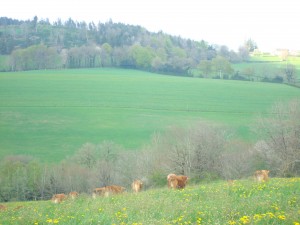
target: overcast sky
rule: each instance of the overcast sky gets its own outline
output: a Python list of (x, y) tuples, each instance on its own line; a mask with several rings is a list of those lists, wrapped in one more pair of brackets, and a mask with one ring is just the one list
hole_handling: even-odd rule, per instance
[(250, 38), (256, 42), (259, 48), (265, 51), (280, 48), (287, 48), (300, 50), (300, 8), (297, 0), (226, 0), (116, 0), (109, 0), (105, 1), (101, 0), (3, 0), (0, 7), (0, 17), (4, 16), (17, 19), (31, 19), (36, 15), (39, 19), (48, 18), (52, 22), (60, 18), (64, 21), (71, 17), (73, 20), (91, 22), (105, 22), (111, 19), (115, 22), (121, 22), (127, 24), (140, 25), (151, 31), (161, 31), (173, 35), (179, 35), (184, 38), (190, 38), (197, 41), (204, 40), (212, 44), (226, 45), (231, 49), (236, 50), (246, 40)]

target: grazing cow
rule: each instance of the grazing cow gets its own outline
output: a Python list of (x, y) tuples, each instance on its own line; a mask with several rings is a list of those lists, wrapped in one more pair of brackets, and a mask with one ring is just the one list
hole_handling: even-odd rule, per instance
[(108, 197), (109, 196), (113, 194), (117, 194), (122, 193), (125, 191), (125, 188), (120, 186), (114, 185), (110, 185), (112, 186), (107, 186), (100, 188), (95, 188), (93, 191), (93, 198), (96, 198), (97, 195), (102, 196)]
[(59, 194), (54, 194), (51, 200), (53, 203), (59, 203), (66, 199), (68, 197), (63, 193)]
[[(177, 179), (173, 179), (176, 177), (176, 174), (169, 174), (167, 177), (168, 187), (171, 188), (172, 188), (173, 184), (175, 187), (175, 189), (177, 185), (176, 180)], [(171, 182), (172, 179), (173, 182)]]
[(143, 182), (140, 180), (134, 180), (131, 186), (134, 193), (135, 191), (136, 193), (141, 191), (141, 190), (143, 186)]
[(186, 185), (188, 180), (188, 177), (183, 175), (170, 174), (167, 176), (168, 186), (169, 188), (174, 189), (179, 189), (177, 188), (181, 189), (185, 188)]
[(269, 177), (268, 175), (270, 171), (268, 170), (258, 170), (256, 171), (255, 171), (254, 175), (254, 179), (259, 182), (263, 182), (268, 181)]
[(103, 188), (95, 188), (93, 191), (93, 195), (92, 193), (93, 198), (96, 198), (97, 195), (102, 196), (104, 196), (105, 191), (105, 187), (101, 187)]
[(79, 195), (79, 193), (75, 191), (73, 191), (69, 193), (69, 197), (72, 199), (74, 199), (78, 197)]
[(227, 185), (229, 186), (233, 186), (236, 180), (229, 179), (228, 181), (227, 179)]
[(4, 211), (8, 209), (7, 208), (5, 205), (0, 204), (0, 211)]

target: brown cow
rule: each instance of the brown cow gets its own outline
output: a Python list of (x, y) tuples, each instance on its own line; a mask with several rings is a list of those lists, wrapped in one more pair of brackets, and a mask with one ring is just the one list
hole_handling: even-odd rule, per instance
[[(168, 186), (169, 188), (173, 188), (173, 185), (175, 189), (177, 185), (177, 184), (174, 178), (176, 177), (176, 174), (169, 174), (167, 177)], [(172, 183), (171, 180), (174, 180)]]
[(93, 195), (92, 193), (93, 198), (96, 198), (97, 195), (102, 196), (104, 196), (105, 191), (105, 187), (101, 187), (103, 188), (95, 188), (93, 191)]
[(100, 188), (95, 188), (93, 191), (93, 198), (96, 198), (97, 195), (102, 196), (108, 197), (109, 196), (113, 194), (117, 194), (122, 193), (125, 191), (125, 188), (120, 186), (114, 185), (110, 185), (112, 186), (107, 186)]
[(236, 180), (229, 179), (228, 181), (227, 179), (227, 185), (229, 186), (233, 186), (235, 184)]
[(74, 199), (78, 197), (79, 195), (79, 193), (75, 191), (73, 191), (69, 193), (69, 197), (72, 199)]
[(179, 189), (177, 188), (181, 189), (185, 188), (186, 185), (188, 180), (188, 177), (183, 175), (170, 174), (167, 176), (168, 186), (169, 188), (174, 189)]
[(51, 200), (53, 203), (59, 203), (66, 199), (68, 197), (63, 193), (59, 194), (54, 194)]
[(5, 205), (0, 204), (0, 211), (4, 211), (8, 209), (7, 208)]
[(136, 193), (141, 191), (141, 190), (143, 186), (143, 182), (140, 180), (134, 180), (131, 186), (134, 193), (135, 191)]
[(256, 171), (255, 171), (254, 175), (254, 179), (259, 182), (263, 182), (268, 181), (269, 177), (268, 175), (270, 171), (268, 170), (258, 170)]

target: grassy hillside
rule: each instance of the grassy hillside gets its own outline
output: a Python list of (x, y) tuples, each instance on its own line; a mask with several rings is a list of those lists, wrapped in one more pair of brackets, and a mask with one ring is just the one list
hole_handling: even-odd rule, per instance
[(20, 224), (24, 225), (31, 224), (122, 224), (140, 225), (143, 224), (147, 225), (186, 224), (258, 224), (262, 225), (271, 224), (278, 225), (283, 224), (300, 225), (300, 178), (295, 178), (285, 179), (275, 178), (266, 183), (255, 183), (251, 180), (239, 180), (235, 182), (233, 186), (228, 186), (226, 182), (221, 182), (201, 184), (196, 186), (191, 185), (183, 190), (169, 190), (165, 187), (160, 189), (150, 189), (134, 195), (129, 189), (127, 193), (117, 196), (102, 198), (92, 199), (90, 195), (83, 195), (77, 199), (73, 200), (68, 200), (59, 204), (54, 204), (50, 201), (30, 202), (16, 202), (6, 203), (7, 211), (0, 211), (0, 224)]
[(165, 76), (133, 70), (107, 69), (83, 69), (81, 70), (35, 71), (8, 73), (0, 73), (0, 157), (10, 154), (27, 154), (35, 156), (46, 161), (53, 161), (72, 154), (86, 142), (99, 143), (105, 140), (111, 140), (127, 148), (138, 148), (149, 141), (152, 134), (157, 131), (163, 131), (168, 127), (174, 125), (185, 125), (197, 120), (206, 120), (227, 125), (235, 129), (239, 138), (252, 139), (249, 131), (249, 127), (258, 113), (266, 113), (270, 106), (277, 101), (287, 101), (291, 99), (300, 97), (300, 89), (280, 84), (187, 78), (170, 76)]

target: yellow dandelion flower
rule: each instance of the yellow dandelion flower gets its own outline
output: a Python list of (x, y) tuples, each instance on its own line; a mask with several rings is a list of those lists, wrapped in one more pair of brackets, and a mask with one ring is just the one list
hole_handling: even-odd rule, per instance
[(292, 223), (295, 225), (300, 225), (300, 223), (295, 221), (295, 222)]
[(286, 218), (284, 215), (280, 215), (279, 214), (278, 219), (283, 220), (287, 219)]
[(240, 220), (242, 224), (246, 224), (250, 223), (250, 217), (248, 216), (244, 216), (240, 218)]
[(200, 225), (201, 224), (202, 218), (198, 217), (200, 218), (197, 218), (197, 225)]
[(235, 221), (231, 220), (227, 222), (229, 223), (227, 224), (231, 225), (235, 225), (237, 223)]

